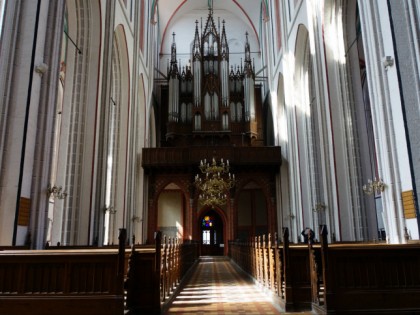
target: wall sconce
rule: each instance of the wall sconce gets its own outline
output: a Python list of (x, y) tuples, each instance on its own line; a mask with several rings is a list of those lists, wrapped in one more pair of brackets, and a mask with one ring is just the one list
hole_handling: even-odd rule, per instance
[(64, 199), (66, 198), (68, 194), (64, 191), (63, 190), (62, 186), (53, 186), (49, 185), (47, 189), (47, 193), (48, 197), (54, 196), (52, 197), (55, 198), (60, 199)]
[(379, 194), (384, 191), (384, 190), (386, 186), (384, 182), (380, 179), (377, 180), (376, 177), (373, 181), (369, 179), (367, 185), (363, 185), (363, 192), (368, 195), (372, 195), (373, 193), (378, 194)]
[(320, 212), (325, 211), (325, 210), (327, 206), (323, 203), (317, 203), (312, 210), (314, 211), (312, 212)]
[(105, 212), (109, 212), (110, 214), (114, 214), (118, 211), (114, 209), (113, 206), (108, 206), (110, 207), (106, 207), (104, 210)]
[(383, 64), (386, 70), (387, 70), (389, 66), (390, 67), (394, 65), (394, 58), (391, 56), (385, 56), (383, 60)]
[(139, 216), (132, 215), (134, 216), (131, 218), (131, 219), (133, 223), (135, 222), (139, 223), (141, 220)]
[(48, 65), (44, 64), (46, 63), (41, 63), (36, 66), (35, 67), (35, 72), (39, 74), (41, 77), (48, 69)]

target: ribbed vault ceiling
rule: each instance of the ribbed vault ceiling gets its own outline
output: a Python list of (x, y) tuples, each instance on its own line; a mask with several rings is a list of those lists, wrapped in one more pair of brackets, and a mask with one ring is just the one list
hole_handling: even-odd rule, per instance
[[(256, 53), (254, 57), (258, 58), (257, 55), (260, 50), (259, 43), (260, 24), (261, 16), (265, 13), (263, 5), (264, 1), (258, 0), (155, 0), (158, 6), (157, 14), (158, 14), (160, 49), (161, 56), (167, 56), (170, 52), (170, 46), (173, 40), (172, 33), (175, 32), (178, 52), (182, 58), (182, 53), (188, 51), (188, 47), (193, 37), (195, 24), (194, 21), (203, 19), (203, 24), (209, 11), (209, 5), (212, 5), (214, 13), (215, 20), (219, 18), (226, 21), (228, 40), (232, 40), (230, 51), (238, 50), (243, 52), (243, 45), (245, 38), (245, 32), (249, 33), (249, 40), (251, 44), (251, 50)], [(236, 33), (232, 31), (232, 24), (234, 24)]]

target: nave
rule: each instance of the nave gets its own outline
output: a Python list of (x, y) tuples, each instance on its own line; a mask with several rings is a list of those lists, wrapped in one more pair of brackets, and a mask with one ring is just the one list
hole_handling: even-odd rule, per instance
[[(247, 277), (244, 273), (240, 272), (228, 258), (213, 256), (202, 257), (190, 276), (179, 291), (167, 305), (163, 314), (191, 315), (198, 314), (202, 315), (215, 314), (293, 314), (280, 312), (271, 302), (270, 298)], [(312, 314), (309, 312), (300, 312), (295, 314)]]

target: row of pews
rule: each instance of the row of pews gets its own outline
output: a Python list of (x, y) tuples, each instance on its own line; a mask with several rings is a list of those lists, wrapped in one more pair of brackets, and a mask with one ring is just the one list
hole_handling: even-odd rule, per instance
[(414, 244), (397, 245), (378, 243), (341, 243), (327, 244), (327, 227), (323, 225), (320, 229), (320, 243), (310, 244), (290, 244), (288, 228), (284, 229), (282, 242), (274, 235), (270, 235), (257, 237), (250, 242), (229, 242), (229, 254), (232, 260), (258, 283), (261, 288), (271, 294), (275, 303), (286, 311), (311, 311), (318, 314), (420, 314), (420, 244)]
[(179, 287), (181, 281), (198, 261), (199, 253), (198, 243), (186, 243), (180, 244), (178, 239), (162, 237), (161, 232), (157, 232), (155, 237), (156, 243), (156, 250), (152, 253), (138, 250), (133, 248), (130, 256), (126, 280), (124, 284), (127, 292), (126, 297), (126, 308), (129, 315), (146, 314), (160, 314), (165, 305), (173, 295)]
[(170, 297), (188, 271), (198, 261), (198, 244), (190, 243), (181, 244), (178, 240), (162, 237), (160, 232), (156, 232), (155, 245), (132, 245), (131, 248), (126, 246), (126, 232), (121, 228), (118, 246), (100, 247), (81, 247), (51, 246), (44, 250), (28, 250), (4, 248), (0, 249), (0, 314), (5, 315), (75, 315), (160, 314), (165, 301)]

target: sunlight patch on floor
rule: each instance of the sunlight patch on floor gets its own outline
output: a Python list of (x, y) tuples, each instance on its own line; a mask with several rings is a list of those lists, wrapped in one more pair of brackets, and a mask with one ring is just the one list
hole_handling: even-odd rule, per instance
[(167, 314), (268, 314), (280, 314), (270, 302), (270, 298), (256, 288), (254, 284), (241, 277), (228, 261), (206, 261), (200, 263), (189, 282), (179, 293), (172, 302)]

